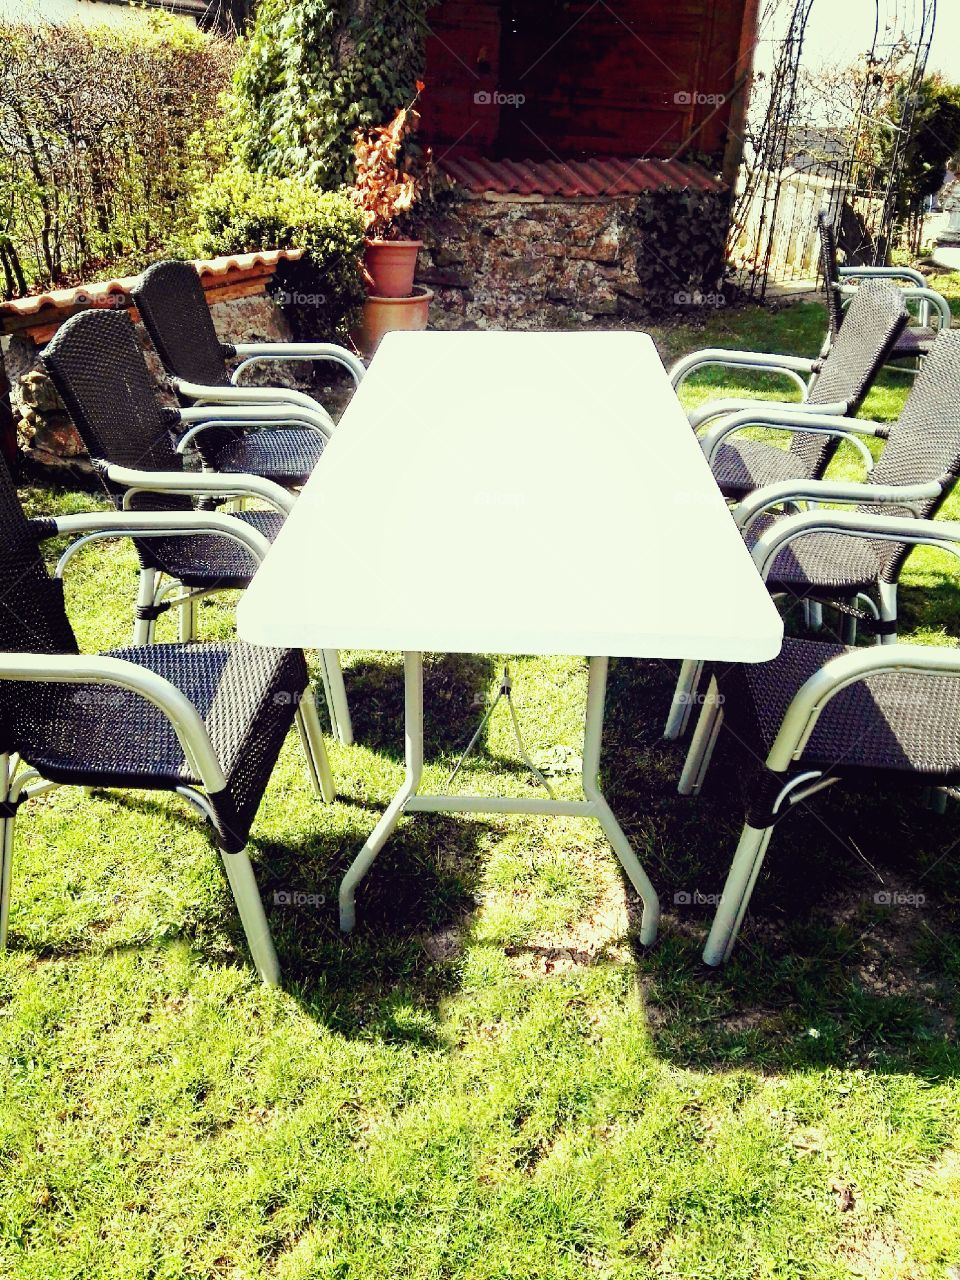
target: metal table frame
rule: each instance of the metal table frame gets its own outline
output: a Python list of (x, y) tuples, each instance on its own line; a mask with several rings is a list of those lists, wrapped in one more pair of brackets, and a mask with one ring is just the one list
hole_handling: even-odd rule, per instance
[(607, 657), (590, 657), (584, 737), (582, 777), (584, 800), (420, 794), (423, 769), (423, 664), (421, 651), (404, 652), (405, 716), (405, 779), (343, 878), (339, 892), (340, 929), (346, 933), (353, 929), (356, 919), (355, 892), (404, 813), (524, 813), (595, 818), (598, 822), (642, 901), (640, 941), (647, 946), (656, 939), (660, 911), (658, 897), (639, 860), (601, 790), (599, 772), (608, 662)]

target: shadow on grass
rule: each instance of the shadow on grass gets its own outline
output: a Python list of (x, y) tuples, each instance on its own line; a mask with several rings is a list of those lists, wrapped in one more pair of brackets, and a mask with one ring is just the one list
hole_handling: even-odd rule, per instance
[[(494, 660), (486, 655), (462, 654), (427, 654), (424, 658), (424, 749), (427, 760), (463, 750), (480, 721), (496, 668)], [(366, 655), (349, 667), (345, 676), (356, 743), (393, 760), (402, 760), (404, 747), (404, 683), (402, 654), (393, 654), (375, 658)]]
[[(833, 1065), (887, 1071), (903, 1070), (931, 1078), (960, 1072), (960, 1054), (955, 1035), (960, 1005), (960, 900), (956, 874), (960, 853), (954, 823), (925, 808), (922, 788), (888, 780), (858, 788), (842, 785), (802, 806), (776, 830), (741, 938), (725, 968), (710, 971), (699, 958), (743, 820), (740, 782), (751, 764), (749, 752), (728, 733), (721, 735), (703, 793), (695, 799), (679, 798), (675, 789), (686, 746), (660, 740), (677, 665), (619, 662), (612, 666), (604, 758), (609, 800), (640, 852), (659, 892), (665, 915), (658, 943), (648, 951), (636, 945), (635, 952), (646, 991), (649, 1021), (657, 1052), (685, 1066), (712, 1069), (792, 1070)], [(639, 924), (636, 896), (627, 891), (634, 937)]]

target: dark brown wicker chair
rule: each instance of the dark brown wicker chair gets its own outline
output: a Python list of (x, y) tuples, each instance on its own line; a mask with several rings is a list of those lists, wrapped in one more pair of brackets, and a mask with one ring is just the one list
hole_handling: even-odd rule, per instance
[[(825, 348), (829, 348), (838, 340), (849, 311), (844, 304), (844, 297), (849, 295), (854, 282), (867, 280), (906, 281), (908, 286), (900, 290), (902, 298), (919, 303), (920, 322), (907, 325), (888, 354), (888, 361), (911, 360), (916, 368), (930, 351), (939, 332), (951, 327), (951, 314), (948, 302), (939, 294), (929, 289), (922, 273), (907, 267), (841, 266), (839, 262), (839, 249), (834, 215), (826, 208), (818, 213), (821, 267), (827, 299), (828, 329)], [(937, 324), (930, 324), (935, 315)], [(905, 371), (904, 366), (893, 366)]]
[[(838, 782), (854, 783), (886, 773), (936, 787), (960, 784), (960, 652), (955, 648), (900, 644), (859, 649), (788, 638), (776, 660), (766, 664), (718, 666), (711, 681), (680, 782), (680, 794), (694, 794), (700, 789), (721, 725), (725, 720), (762, 763), (747, 780), (747, 818), (704, 951), (705, 962), (718, 965), (729, 956), (740, 928), (774, 828), (801, 801)], [(829, 526), (834, 540), (869, 538), (901, 551), (923, 543), (960, 554), (960, 524), (863, 513), (817, 511), (793, 518), (798, 533)], [(769, 564), (772, 546), (759, 544), (754, 556), (762, 573)]]
[(204, 512), (110, 512), (27, 521), (6, 468), (0, 461), (0, 595), (0, 735), (0, 946), (5, 945), (8, 925), (14, 826), (20, 804), (55, 785), (175, 791), (192, 803), (212, 826), (256, 967), (266, 982), (278, 981), (277, 959), (245, 846), (265, 788), (291, 723), (298, 720), (313, 785), (329, 800), (334, 793), (318, 721), (302, 653), (241, 644), (161, 644), (131, 647), (91, 656), (81, 655), (65, 610), (60, 578), (49, 577), (39, 550), (40, 540), (61, 535), (135, 537), (138, 542), (173, 537), (238, 541), (248, 556), (262, 556), (267, 544), (254, 530), (229, 516)]
[[(844, 437), (860, 449), (869, 468), (873, 459), (855, 433), (843, 434), (837, 420), (843, 415), (855, 416), (908, 320), (907, 312), (899, 293), (882, 282), (872, 281), (863, 284), (849, 310), (842, 334), (818, 366), (805, 402), (775, 407), (765, 403), (750, 405), (733, 414), (724, 414), (701, 434), (702, 443), (722, 493), (734, 501), (767, 484), (794, 479), (816, 479), (822, 477)], [(776, 430), (785, 425), (790, 426), (789, 445), (785, 450), (763, 441), (731, 438), (735, 432), (758, 426)], [(810, 430), (797, 430), (800, 423), (807, 423)], [(718, 433), (723, 441), (713, 447)]]
[[(335, 424), (316, 399), (285, 387), (252, 387), (241, 382), (244, 371), (255, 363), (267, 361), (316, 360), (332, 361), (347, 368), (358, 384), (364, 373), (363, 363), (348, 350), (331, 343), (265, 343), (223, 344), (218, 339), (197, 271), (189, 262), (163, 261), (148, 268), (131, 288), (132, 297), (183, 407), (195, 407), (194, 425), (183, 444), (194, 443), (206, 466), (221, 472), (242, 472), (265, 476), (284, 486), (302, 486), (315, 466)], [(225, 426), (216, 407), (228, 405), (246, 412), (246, 424)], [(282, 426), (263, 425), (262, 413), (271, 407), (275, 411), (270, 421), (285, 422)], [(242, 363), (231, 377), (226, 361), (240, 356)]]
[[(41, 358), (116, 506), (133, 510), (190, 511), (196, 496), (209, 501), (243, 498), (267, 501), (275, 509), (238, 511), (236, 517), (272, 542), (295, 499), (290, 493), (266, 478), (243, 474), (187, 471), (170, 434), (182, 420), (182, 411), (161, 408), (130, 318), (125, 312), (92, 310), (75, 315), (62, 325), (44, 351)], [(157, 617), (171, 607), (179, 609), (180, 638), (187, 642), (195, 637), (196, 602), (206, 594), (248, 586), (258, 563), (242, 546), (221, 537), (135, 540), (141, 567), (133, 643), (150, 643)], [(323, 651), (322, 668), (332, 726), (343, 741), (350, 742), (353, 733), (339, 663), (335, 651)]]
[[(910, 549), (909, 541), (879, 541), (865, 533), (860, 537), (836, 534), (829, 523), (797, 523), (798, 517), (782, 513), (806, 502), (853, 505), (856, 518), (868, 518), (878, 511), (930, 518), (939, 510), (960, 473), (960, 334), (959, 330), (941, 333), (913, 384), (901, 417), (892, 426), (855, 419), (826, 420), (816, 430), (858, 433), (887, 439), (879, 461), (865, 483), (825, 480), (789, 480), (767, 486), (744, 498), (733, 513), (751, 549), (763, 541), (768, 557), (763, 570), (771, 593), (802, 600), (807, 610), (824, 602), (838, 606), (847, 618), (847, 639), (853, 643), (860, 618), (887, 644), (897, 639), (897, 582)], [(689, 659), (683, 663), (663, 736), (673, 739), (684, 733), (704, 665)], [(806, 420), (793, 428), (781, 423), (782, 430), (810, 430)], [(712, 443), (722, 442), (722, 426)]]
[[(776, 524), (791, 518), (773, 513), (785, 504), (825, 502), (850, 505), (863, 514), (885, 511), (893, 515), (911, 514), (928, 519), (938, 512), (960, 473), (960, 330), (940, 333), (914, 382), (900, 418), (885, 431), (879, 424), (861, 424), (871, 434), (888, 436), (879, 460), (866, 484), (837, 481), (788, 481), (759, 490), (736, 507), (735, 516), (751, 547)], [(771, 591), (809, 600), (846, 602), (849, 609), (875, 591), (879, 600), (871, 627), (887, 642), (895, 638), (897, 627), (897, 582), (910, 549), (908, 544), (836, 536), (827, 531), (804, 527), (803, 533), (780, 541), (765, 571)]]

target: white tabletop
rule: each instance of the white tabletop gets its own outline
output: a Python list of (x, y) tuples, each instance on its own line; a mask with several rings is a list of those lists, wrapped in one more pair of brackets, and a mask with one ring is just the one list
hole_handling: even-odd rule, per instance
[(250, 642), (295, 647), (592, 655), (762, 661), (776, 656), (782, 640), (782, 622), (745, 548), (648, 335), (622, 332), (591, 333), (393, 333), (385, 339), (282, 531), (238, 606), (239, 635)]

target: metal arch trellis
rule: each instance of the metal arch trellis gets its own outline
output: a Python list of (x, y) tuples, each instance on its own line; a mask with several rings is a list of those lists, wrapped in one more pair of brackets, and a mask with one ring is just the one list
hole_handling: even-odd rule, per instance
[[(882, 262), (894, 230), (898, 175), (912, 127), (917, 90), (924, 74), (935, 22), (937, 0), (875, 0), (873, 29), (864, 31), (866, 49), (861, 91), (842, 138), (842, 147), (825, 161), (826, 174), (819, 175), (816, 205), (795, 201), (786, 209), (783, 194), (787, 159), (799, 127), (807, 123), (796, 118), (801, 61), (808, 23), (817, 0), (766, 0), (760, 19), (759, 31), (781, 28), (765, 111), (746, 139), (744, 159), (731, 219), (730, 259), (738, 273), (740, 288), (745, 295), (763, 301), (770, 280), (775, 244), (806, 240), (813, 235), (816, 210), (824, 204), (839, 210), (844, 204), (854, 210), (865, 233), (857, 254), (860, 262)], [(890, 131), (886, 163), (881, 171), (872, 161), (868, 140), (881, 127)], [(904, 85), (899, 119), (887, 115), (890, 78), (893, 72)]]

